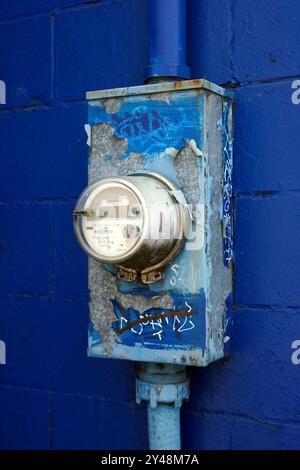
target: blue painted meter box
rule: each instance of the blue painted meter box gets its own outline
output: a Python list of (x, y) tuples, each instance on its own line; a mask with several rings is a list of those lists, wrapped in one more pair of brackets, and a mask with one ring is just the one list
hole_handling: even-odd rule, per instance
[(115, 267), (89, 260), (90, 313), (89, 344), (89, 356), (201, 366), (223, 357), (230, 344), (233, 243), (232, 206), (232, 95), (225, 90), (204, 80), (191, 80), (93, 92), (88, 93), (90, 141), (89, 185), (107, 176), (122, 176), (134, 173), (155, 172), (171, 180), (184, 194), (192, 221), (191, 232), (182, 250), (166, 267), (163, 280), (146, 286), (137, 281), (128, 283), (117, 279)]

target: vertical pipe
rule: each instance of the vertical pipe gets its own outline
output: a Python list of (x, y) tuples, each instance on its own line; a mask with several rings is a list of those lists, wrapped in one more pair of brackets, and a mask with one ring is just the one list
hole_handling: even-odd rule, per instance
[(180, 408), (170, 404), (160, 404), (155, 408), (150, 407), (152, 406), (148, 402), (148, 426), (149, 446), (151, 450), (181, 450), (180, 414)]
[[(147, 401), (149, 448), (153, 450), (181, 450), (180, 411), (182, 401), (188, 399), (189, 389), (189, 382), (186, 375), (186, 368), (168, 364), (157, 364), (153, 363), (145, 364), (140, 363), (136, 382), (137, 404), (143, 400)], [(186, 18), (186, 0), (148, 0), (148, 16), (149, 38), (148, 65), (145, 70), (145, 82), (158, 80), (163, 81), (190, 78), (190, 70), (186, 63), (186, 35), (187, 31)]]
[(136, 399), (138, 404), (143, 400), (148, 402), (148, 426), (149, 446), (150, 450), (180, 450), (181, 446), (180, 417), (180, 410), (183, 400), (188, 399), (189, 391), (189, 383), (185, 367), (170, 364), (140, 363), (138, 365), (136, 384)]
[(148, 65), (145, 70), (145, 80), (162, 78), (163, 79), (183, 79), (190, 78), (190, 70), (186, 63), (186, 0), (148, 0), (148, 21), (149, 31), (148, 36), (149, 38)]

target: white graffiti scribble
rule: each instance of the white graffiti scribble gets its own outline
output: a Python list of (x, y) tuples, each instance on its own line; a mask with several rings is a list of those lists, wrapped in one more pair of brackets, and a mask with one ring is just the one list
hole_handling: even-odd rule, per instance
[[(161, 342), (163, 335), (165, 328), (171, 328), (174, 332), (176, 331), (180, 333), (194, 329), (195, 325), (192, 320), (190, 316), (182, 316), (166, 317), (158, 319), (153, 320), (147, 320), (148, 315), (150, 317), (153, 315), (144, 313), (139, 316), (140, 319), (145, 319), (145, 321), (139, 323), (133, 326), (130, 330), (133, 334), (140, 336), (144, 334), (151, 334), (153, 337), (157, 337)], [(124, 328), (128, 322), (128, 321), (125, 317), (121, 316), (120, 321), (120, 329)], [(190, 313), (192, 309), (190, 305), (186, 301), (185, 304), (188, 309), (188, 313)], [(148, 327), (146, 331), (145, 332), (145, 327)]]
[(179, 279), (180, 272), (180, 268), (179, 264), (176, 264), (176, 263), (171, 266), (171, 271), (174, 273), (170, 279), (170, 284), (174, 287)]
[[(233, 166), (233, 140), (229, 138), (227, 127), (227, 122), (228, 114), (225, 112), (223, 125), (224, 155), (223, 186), (223, 198), (222, 202), (223, 214), (223, 229), (224, 251), (224, 259), (226, 266), (233, 257), (233, 234), (232, 217), (231, 213), (232, 209), (232, 200), (233, 192), (232, 188)], [(228, 108), (227, 112), (230, 110)]]

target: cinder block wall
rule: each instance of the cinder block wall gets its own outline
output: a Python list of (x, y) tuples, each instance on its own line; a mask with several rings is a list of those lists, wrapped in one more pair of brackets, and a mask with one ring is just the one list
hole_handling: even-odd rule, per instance
[[(0, 104), (0, 216), (0, 340), (5, 341), (7, 350), (6, 365), (0, 365), (0, 449), (144, 449), (147, 445), (145, 407), (135, 405), (133, 367), (130, 363), (86, 358), (88, 313), (87, 260), (74, 241), (71, 214), (76, 198), (86, 183), (88, 150), (84, 128), (86, 120), (85, 91), (141, 84), (146, 61), (147, 31), (144, 0), (15, 0), (0, 2), (0, 79), (6, 83), (6, 104)], [(249, 0), (188, 0), (188, 58), (194, 78), (205, 78), (234, 89), (237, 97), (235, 115), (235, 350), (231, 357), (204, 370), (191, 370), (191, 399), (183, 410), (182, 428), (184, 449), (300, 448), (300, 366), (292, 362), (292, 343), (300, 338), (300, 215), (300, 195), (299, 132), (300, 106), (292, 103), (292, 82), (300, 77), (300, 6), (298, 0), (266, 0), (255, 4)]]

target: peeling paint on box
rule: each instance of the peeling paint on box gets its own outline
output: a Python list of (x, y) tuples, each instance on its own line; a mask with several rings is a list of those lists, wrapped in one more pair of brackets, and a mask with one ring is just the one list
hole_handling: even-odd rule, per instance
[(162, 101), (168, 103), (166, 104), (170, 104), (172, 99), (172, 94), (169, 92), (161, 92), (157, 93), (154, 93), (150, 95), (149, 94), (150, 100), (155, 101)]
[(121, 108), (123, 102), (123, 98), (109, 98), (102, 100), (100, 103), (100, 105), (104, 106), (105, 109), (108, 114), (113, 114), (119, 112)]
[(202, 151), (198, 148), (196, 143), (194, 139), (191, 139), (187, 141), (187, 146), (189, 146), (193, 152), (197, 157), (199, 157), (203, 156), (203, 155)]
[(87, 137), (87, 144), (90, 148), (91, 144), (91, 128), (90, 124), (85, 124), (84, 127)]

